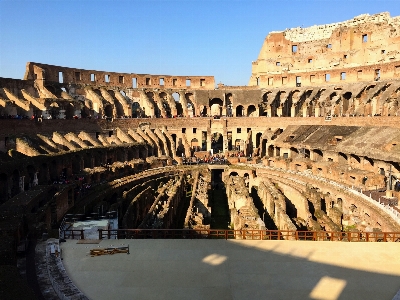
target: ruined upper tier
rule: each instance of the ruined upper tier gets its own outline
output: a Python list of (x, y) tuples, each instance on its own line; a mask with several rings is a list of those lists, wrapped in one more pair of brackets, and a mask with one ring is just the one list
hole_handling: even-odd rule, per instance
[(271, 32), (265, 39), (257, 60), (252, 63), (252, 74), (249, 82), (249, 86), (273, 87), (311, 86), (341, 82), (354, 82), (396, 78), (400, 76), (400, 57), (399, 53), (400, 35), (400, 17), (391, 18), (388, 12), (372, 15), (364, 14), (347, 21), (323, 25), (317, 25), (306, 28), (301, 27)]

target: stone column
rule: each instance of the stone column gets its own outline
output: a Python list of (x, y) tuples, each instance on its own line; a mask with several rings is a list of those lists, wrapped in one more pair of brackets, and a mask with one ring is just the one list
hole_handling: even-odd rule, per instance
[(292, 105), (291, 108), (291, 117), (295, 117), (296, 111), (295, 113), (296, 109), (295, 105)]
[(319, 105), (316, 105), (315, 110), (315, 116), (318, 117), (320, 116), (320, 109)]

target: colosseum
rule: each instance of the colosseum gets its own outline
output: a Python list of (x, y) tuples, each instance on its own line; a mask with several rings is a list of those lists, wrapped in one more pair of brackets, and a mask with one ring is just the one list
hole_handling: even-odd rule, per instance
[[(84, 288), (85, 276), (70, 279), (73, 251), (92, 251), (86, 260), (96, 261), (112, 250), (116, 257), (127, 257), (120, 253), (133, 253), (146, 239), (172, 239), (184, 249), (187, 239), (211, 243), (210, 239), (231, 240), (238, 253), (253, 243), (290, 243), (301, 251), (314, 243), (337, 249), (354, 245), (368, 249), (367, 257), (373, 256), (372, 247), (384, 245), (379, 255), (386, 259), (382, 273), (380, 280), (386, 282), (372, 298), (368, 288), (356, 295), (361, 299), (391, 299), (400, 288), (398, 244), (400, 240), (400, 81), (400, 18), (381, 13), (374, 15), (361, 15), (344, 22), (271, 32), (265, 39), (257, 59), (252, 62), (252, 72), (247, 86), (217, 85), (213, 76), (183, 76), (124, 73), (90, 70), (28, 62), (23, 79), (0, 78), (0, 163), (1, 269), (19, 283), (17, 268), (22, 269), (20, 261), (26, 256), (26, 265), (31, 265), (27, 249), (36, 245), (36, 271), (43, 299), (100, 299), (99, 295)], [(343, 286), (341, 299), (355, 299), (352, 286), (349, 293)], [(332, 299), (299, 293), (297, 299)], [(268, 299), (295, 299), (292, 293), (285, 296)], [(353, 277), (366, 275), (360, 271), (349, 271)], [(39, 271), (45, 272), (48, 287)], [(346, 257), (350, 268), (354, 258)], [(368, 285), (376, 279), (371, 275)]]

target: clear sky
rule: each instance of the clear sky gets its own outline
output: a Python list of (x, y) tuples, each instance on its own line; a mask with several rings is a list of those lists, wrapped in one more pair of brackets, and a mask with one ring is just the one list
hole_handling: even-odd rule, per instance
[(217, 83), (221, 82), (227, 85), (247, 85), (251, 74), (251, 62), (256, 60), (264, 39), (270, 31), (276, 31), (299, 26), (306, 27), (314, 25), (344, 21), (365, 13), (373, 14), (388, 11), (393, 16), (400, 15), (400, 0), (218, 0), (0, 0), (0, 77), (22, 79), (27, 61), (93, 70), (146, 74), (175, 75), (214, 75)]

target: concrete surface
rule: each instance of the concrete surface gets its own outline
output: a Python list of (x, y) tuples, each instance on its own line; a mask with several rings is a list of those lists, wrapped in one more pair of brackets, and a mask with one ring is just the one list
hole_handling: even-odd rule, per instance
[[(69, 240), (61, 244), (64, 266), (71, 279), (80, 290), (91, 299), (99, 300), (104, 299), (191, 299), (274, 299), (357, 299), (392, 300), (400, 288), (400, 243), (370, 243), (283, 241), (217, 240), (103, 240), (98, 244), (77, 244), (77, 240)], [(94, 257), (89, 256), (89, 249), (123, 246), (130, 245), (130, 254), (118, 254)]]

